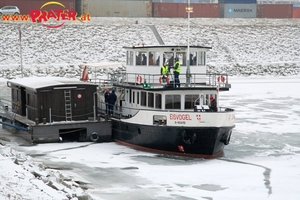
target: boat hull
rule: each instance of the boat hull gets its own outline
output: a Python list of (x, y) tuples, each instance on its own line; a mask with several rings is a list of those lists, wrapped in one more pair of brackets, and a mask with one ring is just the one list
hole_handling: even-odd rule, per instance
[(142, 125), (129, 123), (119, 120), (112, 120), (112, 139), (117, 142), (141, 150), (159, 153), (173, 154), (176, 155), (193, 157), (212, 158), (223, 155), (223, 149), (225, 145), (229, 143), (233, 127), (192, 127), (172, 126), (150, 125)]

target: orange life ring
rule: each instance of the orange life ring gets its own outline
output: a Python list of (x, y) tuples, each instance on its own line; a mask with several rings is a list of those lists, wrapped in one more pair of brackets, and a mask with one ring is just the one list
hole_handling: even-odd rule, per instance
[(218, 76), (217, 81), (219, 82), (223, 82), (224, 84), (225, 80), (225, 77), (221, 75), (222, 76)]
[[(162, 77), (159, 77), (159, 82), (161, 85), (162, 81)], [(165, 77), (166, 79), (166, 83), (169, 83), (169, 77)]]
[(136, 82), (138, 83), (142, 83), (142, 76), (137, 75), (139, 76), (136, 77)]

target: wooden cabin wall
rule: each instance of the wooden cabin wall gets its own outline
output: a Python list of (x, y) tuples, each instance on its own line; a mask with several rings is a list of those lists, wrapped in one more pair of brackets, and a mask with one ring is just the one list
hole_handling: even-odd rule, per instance
[(66, 121), (65, 106), (65, 90), (71, 90), (71, 100), (72, 116), (72, 120), (88, 120), (88, 118), (94, 116), (93, 110), (94, 100), (93, 95), (96, 90), (96, 86), (92, 85), (88, 85), (78, 86), (77, 84), (77, 88), (72, 89), (54, 89), (54, 87), (50, 88), (43, 88), (43, 90), (48, 92), (42, 92), (38, 91), (37, 101), (38, 103), (38, 113), (39, 123), (43, 122), (43, 118), (45, 118), (46, 122), (50, 122), (50, 113), (49, 108), (51, 108), (51, 121), (54, 122), (62, 121)]
[(26, 93), (25, 88), (21, 87), (12, 86), (11, 95), (12, 105), (12, 112), (16, 112), (14, 113), (24, 116), (26, 116)]
[(26, 91), (26, 103), (28, 119), (29, 119), (33, 121), (35, 121), (35, 120), (38, 116), (37, 99), (37, 94), (34, 92), (30, 91)]

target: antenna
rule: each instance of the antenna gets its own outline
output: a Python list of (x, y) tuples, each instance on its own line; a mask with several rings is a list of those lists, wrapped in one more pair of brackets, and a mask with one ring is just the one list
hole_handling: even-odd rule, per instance
[(186, 11), (188, 14), (188, 36), (187, 53), (187, 61), (186, 78), (186, 87), (190, 87), (190, 76), (191, 78), (190, 69), (190, 43), (189, 45), (190, 41), (189, 39), (190, 35), (190, 13), (193, 12), (193, 8), (190, 4), (190, 0), (188, 0), (188, 5), (187, 3)]

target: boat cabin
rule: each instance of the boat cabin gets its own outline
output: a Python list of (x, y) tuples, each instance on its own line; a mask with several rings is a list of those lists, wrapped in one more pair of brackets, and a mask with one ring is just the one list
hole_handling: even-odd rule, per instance
[[(178, 58), (181, 66), (181, 74), (186, 74), (188, 66), (192, 73), (198, 74), (197, 78), (199, 82), (205, 82), (205, 77), (202, 76), (206, 73), (206, 53), (212, 47), (194, 46), (189, 46), (189, 53), (186, 51), (188, 50), (187, 46), (145, 46), (137, 47), (133, 46), (131, 47), (123, 47), (126, 51), (126, 66), (127, 74), (133, 73), (137, 75), (136, 77), (132, 76), (128, 76), (129, 80), (126, 81), (130, 81), (143, 83), (148, 82), (159, 83), (159, 76), (155, 81), (152, 76), (148, 77), (143, 77), (144, 74), (160, 75), (160, 70), (162, 65), (166, 64), (169, 68), (170, 73), (172, 73), (172, 68), (175, 62), (175, 58)], [(186, 83), (185, 79), (181, 78), (181, 83)]]
[(87, 119), (94, 116), (94, 111), (93, 107), (97, 95), (93, 95), (97, 92), (97, 85), (92, 83), (80, 81), (76, 79), (57, 77), (32, 77), (28, 78), (9, 80), (6, 85), (11, 88), (11, 96), (13, 112), (21, 116), (25, 116), (30, 120), (41, 123), (64, 121), (89, 120)]

